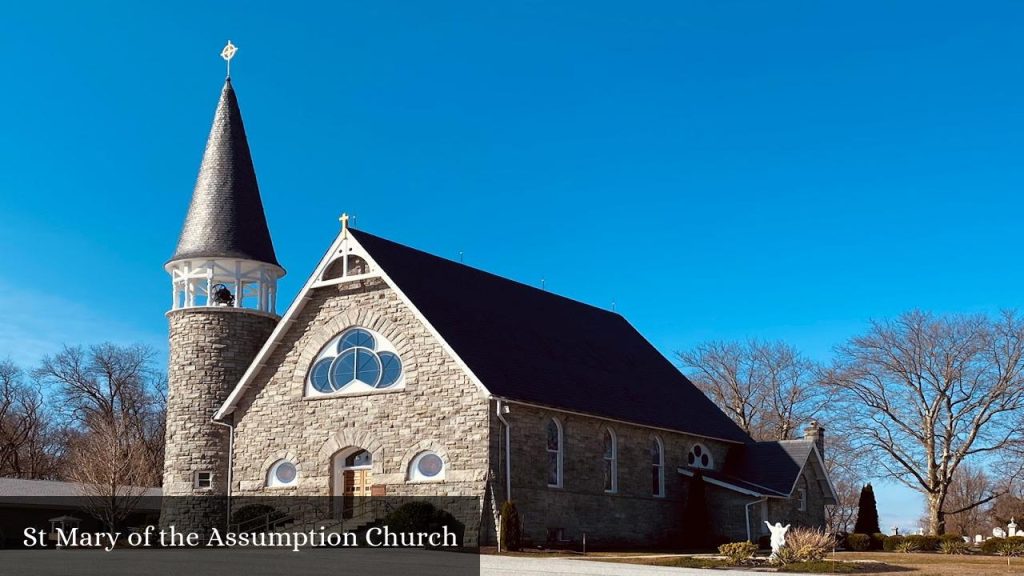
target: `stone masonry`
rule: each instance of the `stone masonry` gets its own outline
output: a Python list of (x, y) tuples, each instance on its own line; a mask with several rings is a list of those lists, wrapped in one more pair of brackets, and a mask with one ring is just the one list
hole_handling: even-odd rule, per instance
[[(163, 495), (188, 498), (166, 498), (160, 522), (165, 526), (172, 523), (178, 528), (200, 530), (213, 526), (223, 527), (226, 521), (225, 512), (229, 438), (227, 429), (212, 422), (212, 417), (251, 363), (277, 323), (277, 317), (250, 310), (227, 307), (200, 307), (175, 310), (168, 313), (170, 341), (165, 459), (163, 479)], [(199, 472), (212, 472), (212, 488), (195, 489), (195, 475)]]
[[(371, 279), (312, 289), (310, 298), (268, 359), (266, 365), (238, 403), (235, 413), (234, 493), (240, 496), (266, 495), (333, 496), (333, 457), (355, 448), (367, 449), (372, 455), (372, 480), (375, 494), (394, 496), (434, 496), (471, 497), (480, 500), (470, 518), (462, 518), (470, 544), (478, 540), (488, 467), (488, 403), (485, 396), (425, 326), (382, 280)], [(316, 355), (335, 336), (353, 326), (369, 328), (384, 336), (395, 346), (404, 365), (405, 388), (355, 395), (307, 398), (304, 393), (307, 374)], [(445, 480), (434, 482), (407, 482), (407, 471), (414, 456), (427, 449), (437, 452), (445, 463)], [(274, 462), (285, 456), (300, 470), (295, 487), (266, 488), (267, 473)]]
[[(549, 534), (560, 528), (564, 539), (579, 545), (585, 532), (588, 546), (603, 547), (639, 545), (647, 547), (677, 543), (685, 511), (686, 485), (676, 469), (686, 465), (686, 457), (695, 442), (699, 442), (714, 454), (714, 467), (720, 469), (725, 460), (729, 444), (703, 438), (511, 403), (505, 418), (511, 426), (512, 462), (512, 497), (523, 520), (524, 536), (538, 544), (546, 543)], [(564, 442), (562, 487), (549, 487), (547, 481), (546, 429), (551, 418), (557, 418), (562, 425)], [(603, 433), (606, 428), (614, 430), (618, 446), (618, 489), (614, 494), (604, 491)], [(655, 436), (661, 439), (664, 449), (664, 496), (653, 495), (651, 446)], [(499, 463), (495, 470), (500, 498), (504, 499), (504, 449), (499, 427), (495, 424), (492, 458)], [(724, 510), (713, 510), (717, 522)]]

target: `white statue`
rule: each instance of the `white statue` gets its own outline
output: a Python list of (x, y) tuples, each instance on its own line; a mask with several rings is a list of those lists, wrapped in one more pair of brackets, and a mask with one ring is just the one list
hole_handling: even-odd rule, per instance
[(976, 534), (978, 535), (975, 535), (975, 543), (978, 544), (982, 543), (984, 541), (984, 537), (980, 534)]
[(1013, 537), (1019, 535), (1024, 535), (1023, 533), (1017, 531), (1017, 523), (1016, 525), (1015, 520), (1012, 516), (1007, 528), (1008, 536)]
[(765, 522), (771, 534), (770, 543), (772, 551), (770, 559), (776, 558), (780, 549), (785, 545), (785, 535), (790, 527), (788, 523), (784, 528), (779, 521), (773, 525), (766, 521)]
[(996, 527), (997, 528), (993, 528), (992, 533), (993, 537), (1001, 538), (1005, 538), (1006, 537), (1006, 533), (1002, 528)]

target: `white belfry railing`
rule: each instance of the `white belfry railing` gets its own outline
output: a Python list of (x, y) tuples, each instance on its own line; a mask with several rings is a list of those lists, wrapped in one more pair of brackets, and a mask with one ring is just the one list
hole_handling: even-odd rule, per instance
[(274, 265), (256, 261), (218, 258), (214, 259), (192, 259), (169, 262), (165, 268), (172, 276), (172, 310), (200, 307), (231, 307), (249, 309), (274, 314), (276, 307), (277, 281), (285, 271)]

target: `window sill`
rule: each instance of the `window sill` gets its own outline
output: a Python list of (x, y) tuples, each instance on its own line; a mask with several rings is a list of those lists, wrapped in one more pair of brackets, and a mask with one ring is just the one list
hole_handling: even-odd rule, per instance
[(315, 395), (304, 394), (302, 401), (312, 401), (329, 400), (343, 398), (353, 398), (380, 395), (400, 393), (406, 390), (405, 386), (398, 388), (392, 388), (381, 390), (374, 390), (352, 393), (337, 392), (329, 394)]

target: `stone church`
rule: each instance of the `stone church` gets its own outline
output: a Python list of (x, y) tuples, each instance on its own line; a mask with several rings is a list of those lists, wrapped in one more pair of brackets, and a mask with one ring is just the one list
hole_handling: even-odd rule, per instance
[[(292, 302), (277, 303), (277, 281), (286, 273), (275, 254), (234, 87), (229, 77), (222, 90), (187, 215), (175, 252), (165, 266), (172, 279), (173, 299), (169, 313), (170, 362), (164, 496), (212, 497), (262, 495), (336, 496), (347, 502), (337, 513), (345, 515), (359, 498), (374, 495), (431, 495), (471, 497), (479, 501), (478, 514), (467, 526), (467, 536), (484, 544), (495, 541), (495, 509), (507, 499), (517, 503), (525, 537), (536, 544), (580, 542), (584, 534), (591, 546), (670, 544), (684, 522), (687, 487), (696, 473), (705, 479), (715, 535), (733, 540), (756, 539), (765, 532), (763, 521), (823, 526), (825, 506), (836, 502), (824, 465), (824, 429), (812, 423), (801, 440), (754, 443), (621, 315), (444, 259), (348, 226), (345, 217), (339, 233)], [(211, 523), (223, 511), (210, 506)]]

